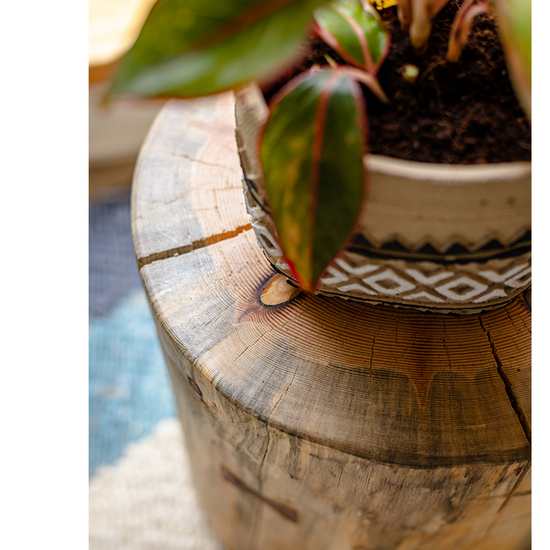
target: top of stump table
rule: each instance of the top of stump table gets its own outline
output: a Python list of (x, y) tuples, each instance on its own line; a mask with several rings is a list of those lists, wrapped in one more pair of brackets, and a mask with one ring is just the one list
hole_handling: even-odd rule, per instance
[(300, 293), (288, 303), (268, 308), (258, 300), (263, 286), (275, 274), (257, 245), (245, 210), (235, 136), (233, 95), (229, 93), (193, 101), (171, 101), (158, 117), (142, 149), (134, 177), (132, 204), (133, 235), (138, 266), (156, 319), (168, 333), (173, 348), (205, 376), (228, 399), (275, 428), (359, 456), (386, 463), (426, 467), (479, 463), (517, 464), (530, 458), (530, 310), (522, 296), (507, 306), (485, 314), (460, 317), (367, 305)]

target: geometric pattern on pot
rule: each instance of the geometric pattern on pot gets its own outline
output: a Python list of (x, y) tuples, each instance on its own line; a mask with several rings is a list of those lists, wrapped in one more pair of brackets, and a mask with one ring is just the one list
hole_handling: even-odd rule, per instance
[[(367, 260), (358, 267), (352, 267), (343, 257), (336, 260), (336, 266), (329, 267), (327, 274), (322, 280), (325, 291), (332, 287), (341, 292), (357, 291), (371, 296), (400, 297), (409, 303), (413, 300), (425, 303), (444, 304), (449, 302), (479, 304), (503, 298), (507, 301), (526, 288), (531, 280), (531, 267), (525, 258), (509, 260), (503, 271), (492, 269), (479, 270), (477, 264), (472, 265), (447, 267), (442, 271), (433, 271), (434, 263), (423, 262), (423, 269), (414, 262), (405, 262), (411, 267), (397, 266), (387, 267), (388, 261), (378, 265)], [(370, 273), (365, 277), (361, 277), (362, 273)]]
[[(439, 263), (433, 261), (372, 257), (367, 254), (345, 251), (326, 272), (316, 293), (372, 303), (391, 305), (445, 313), (477, 313), (505, 304), (529, 287), (531, 280), (531, 254), (529, 250), (522, 254), (480, 261)], [(254, 198), (243, 178), (246, 205), (257, 240), (271, 264), (293, 281), (289, 267), (283, 260), (283, 255), (275, 237), (275, 229), (270, 218)]]

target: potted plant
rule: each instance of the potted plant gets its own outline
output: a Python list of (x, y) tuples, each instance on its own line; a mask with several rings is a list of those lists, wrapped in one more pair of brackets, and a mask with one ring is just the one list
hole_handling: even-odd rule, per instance
[[(189, 97), (236, 89), (237, 136), (244, 174), (245, 195), (258, 241), (272, 265), (306, 290), (358, 300), (446, 312), (475, 313), (507, 302), (530, 285), (530, 162), (525, 161), (492, 163), (480, 156), (477, 165), (432, 163), (429, 149), (421, 162), (371, 153), (378, 135), (369, 130), (368, 112), (386, 103), (397, 110), (394, 90), (381, 86), (378, 75), (388, 56), (390, 35), (376, 8), (365, 0), (264, 2), (259, 0), (235, 3), (162, 0), (152, 10), (135, 44), (124, 59), (112, 86), (111, 95), (127, 92), (143, 95)], [(488, 12), (495, 15), (511, 81), (525, 113), (523, 128), (529, 130), (530, 104), (530, 3), (519, 0), (465, 1), (452, 17), (444, 49), (429, 44), (432, 21), (440, 11), (457, 9), (450, 0), (397, 0), (397, 18), (402, 32), (410, 34), (410, 50), (399, 67), (399, 78), (414, 91), (417, 84), (432, 77), (439, 66), (446, 66), (447, 75), (464, 69), (456, 65), (476, 16)], [(303, 64), (305, 35), (327, 44), (308, 67)], [(429, 64), (421, 57), (435, 48), (436, 59)]]
[[(476, 13), (488, 10), (497, 15), (514, 75), (520, 75), (521, 36), (501, 24), (505, 10), (526, 4), (467, 2), (461, 12), (453, 2), (403, 1), (378, 13), (366, 2), (270, 1), (211, 2), (160, 0), (120, 69), (112, 93), (127, 91), (145, 95), (194, 96), (235, 88), (237, 132), (246, 199), (257, 239), (272, 265), (304, 288), (357, 300), (445, 312), (471, 313), (506, 303), (529, 284), (529, 120), (513, 96), (502, 103), (491, 86), (484, 91), (498, 109), (479, 108), (469, 92), (494, 79), (497, 88), (510, 84), (499, 48), (480, 52), (488, 63), (478, 63), (475, 51), (485, 38), (495, 45), (495, 22), (482, 15), (483, 33), (475, 29), (458, 62), (446, 61), (447, 51), (454, 58)], [(245, 254), (233, 273), (225, 254), (208, 250), (145, 265), (140, 269), (148, 291), (205, 505), (228, 547), (293, 548), (462, 548), (517, 547), (510, 532), (528, 530), (528, 511), (507, 511), (504, 504), (528, 503), (530, 432), (528, 385), (528, 327), (514, 320), (530, 316), (520, 300), (484, 315), (452, 317), (317, 299), (305, 294), (268, 308), (261, 299), (264, 277), (248, 285), (253, 268)], [(464, 130), (472, 120), (475, 135), (498, 113), (510, 112), (518, 134), (511, 134), (508, 121), (479, 140)], [(233, 284), (219, 309), (218, 290), (226, 285), (210, 276), (213, 264)], [(449, 117), (439, 122), (418, 108), (426, 97)], [(524, 154), (512, 162), (504, 142), (523, 143)], [(238, 251), (248, 233), (219, 244)], [(406, 27), (414, 36), (430, 34), (427, 45), (409, 40)], [(208, 279), (191, 285), (196, 264)], [(454, 159), (444, 152), (444, 142), (454, 142)], [(204, 269), (202, 259), (220, 253)]]

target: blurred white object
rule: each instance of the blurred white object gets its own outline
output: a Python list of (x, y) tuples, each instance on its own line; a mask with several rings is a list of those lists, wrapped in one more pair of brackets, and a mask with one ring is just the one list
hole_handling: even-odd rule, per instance
[(199, 500), (194, 486), (188, 457), (184, 450), (183, 434), (179, 421), (173, 417), (160, 422), (150, 436), (128, 447), (126, 454), (114, 465), (101, 468), (90, 481), (89, 494), (89, 550), (223, 550), (221, 543), (211, 528)]
[(107, 106), (102, 102), (117, 62), (133, 44), (155, 0), (89, 0), (89, 147), (90, 191), (129, 184), (137, 155), (150, 126), (165, 101), (117, 99)]
[(155, 1), (156, 0), (90, 0), (89, 5), (89, 66), (94, 67), (106, 65), (121, 57), (130, 47), (138, 36), (140, 29)]

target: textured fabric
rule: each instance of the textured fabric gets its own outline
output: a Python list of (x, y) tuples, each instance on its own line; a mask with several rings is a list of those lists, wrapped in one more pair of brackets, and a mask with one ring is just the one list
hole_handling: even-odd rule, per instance
[(125, 455), (116, 465), (100, 469), (90, 483), (90, 550), (224, 550), (212, 532), (205, 518), (192, 485), (192, 480), (187, 457), (184, 451), (180, 425), (176, 419), (169, 419), (161, 422), (150, 437), (129, 446)]
[(90, 309), (89, 348), (89, 471), (90, 475), (89, 516), (90, 550), (223, 550), (210, 529), (193, 487), (171, 387), (149, 307), (139, 276), (131, 238), (129, 193), (90, 205), (89, 251)]
[(90, 440), (89, 458), (90, 475), (94, 474), (98, 467), (112, 464), (122, 456), (127, 445), (150, 434), (160, 419), (176, 415), (173, 396), (154, 325), (143, 290), (134, 290), (129, 296), (124, 298), (115, 308), (105, 315), (91, 319), (89, 332), (90, 344), (89, 414), (90, 424), (89, 428)]
[(129, 194), (125, 193), (91, 204), (89, 215), (89, 305), (91, 317), (106, 314), (114, 304), (122, 299), (133, 289), (141, 289), (141, 283), (136, 263), (131, 234), (130, 200)]

